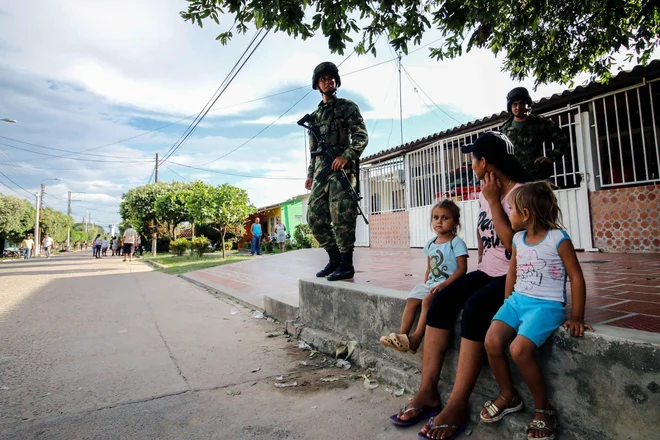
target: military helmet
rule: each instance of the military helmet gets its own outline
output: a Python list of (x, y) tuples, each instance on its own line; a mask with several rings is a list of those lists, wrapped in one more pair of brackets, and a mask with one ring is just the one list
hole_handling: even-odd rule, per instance
[(341, 80), (339, 74), (338, 68), (334, 63), (330, 62), (323, 62), (314, 69), (312, 81), (312, 86), (314, 90), (318, 90), (318, 81), (322, 76), (327, 75), (332, 75), (335, 79), (337, 88), (341, 87)]
[(510, 113), (512, 110), (512, 104), (517, 101), (525, 101), (530, 107), (532, 104), (532, 99), (527, 89), (523, 87), (516, 87), (510, 91), (507, 95), (507, 111)]

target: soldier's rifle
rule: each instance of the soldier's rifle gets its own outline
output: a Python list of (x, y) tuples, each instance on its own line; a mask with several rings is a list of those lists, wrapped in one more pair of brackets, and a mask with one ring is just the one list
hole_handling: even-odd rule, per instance
[(325, 136), (321, 134), (318, 126), (312, 124), (312, 119), (310, 114), (305, 114), (296, 124), (307, 129), (315, 138), (320, 149), (311, 153), (311, 158), (320, 157), (324, 157), (328, 164), (317, 174), (316, 179), (319, 182), (324, 182), (333, 171), (339, 173), (339, 181), (343, 188), (356, 203), (358, 213), (364, 220), (368, 226), (369, 222), (360, 207), (360, 201), (362, 198), (352, 185), (350, 180), (344, 170), (332, 170), (332, 164), (336, 158), (334, 151), (331, 146), (327, 143)]

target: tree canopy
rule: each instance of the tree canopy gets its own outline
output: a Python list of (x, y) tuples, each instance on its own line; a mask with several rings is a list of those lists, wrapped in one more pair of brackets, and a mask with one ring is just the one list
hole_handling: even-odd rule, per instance
[(6, 237), (12, 240), (18, 240), (25, 237), (26, 232), (33, 230), (35, 218), (35, 210), (31, 203), (26, 200), (17, 197), (0, 194), (0, 241)]
[(225, 44), (233, 37), (233, 32), (245, 33), (250, 26), (288, 33), (295, 38), (307, 39), (320, 31), (327, 39), (332, 53), (344, 54), (347, 46), (357, 38), (354, 48), (357, 54), (376, 53), (375, 44), (379, 37), (386, 37), (394, 50), (407, 53), (412, 46), (421, 45), (423, 34), (436, 29), (442, 37), (429, 51), (429, 56), (438, 60), (458, 57), (476, 47), (489, 49), (495, 54), (504, 54), (504, 69), (517, 81), (533, 76), (537, 85), (550, 82), (571, 83), (576, 75), (586, 72), (596, 79), (607, 80), (616, 61), (613, 55), (622, 52), (626, 60), (646, 64), (660, 42), (660, 7), (658, 2), (650, 0), (566, 0), (562, 1), (530, 0), (522, 2), (495, 0), (394, 0), (375, 2), (364, 0), (327, 1), (323, 0), (286, 1), (232, 0), (188, 0), (188, 9), (181, 12), (182, 18), (200, 26), (209, 18), (218, 24), (231, 23), (231, 27), (216, 38)]

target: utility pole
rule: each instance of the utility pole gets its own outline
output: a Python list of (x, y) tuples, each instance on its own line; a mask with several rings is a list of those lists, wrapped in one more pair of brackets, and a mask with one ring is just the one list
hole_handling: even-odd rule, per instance
[[(156, 256), (157, 254), (157, 225), (155, 217), (153, 222), (152, 241), (152, 256)], [(155, 183), (158, 183), (158, 166), (159, 158), (158, 153), (156, 153), (155, 174)]]
[(36, 211), (35, 218), (34, 234), (35, 240), (34, 246), (33, 248), (35, 253), (34, 256), (36, 257), (38, 254), (38, 250), (37, 233), (39, 226), (39, 213), (40, 197), (40, 193), (36, 193), (35, 213)]
[[(35, 253), (35, 258), (39, 255), (41, 239), (40, 234), (40, 228), (38, 223), (35, 232), (35, 247), (34, 245)], [(45, 192), (45, 184), (41, 183), (41, 192), (39, 204), (39, 209), (38, 207), (39, 213), (38, 218), (41, 219), (43, 218), (43, 203)]]
[(88, 216), (88, 210), (89, 209), (85, 208), (85, 215), (84, 219), (85, 227), (85, 232), (88, 233), (88, 220), (87, 222)]
[(398, 57), (398, 68), (399, 84), (400, 118), (400, 129), (401, 141), (401, 145), (402, 147), (404, 142), (403, 139), (403, 131), (402, 108), (402, 82), (401, 71), (402, 61), (401, 63), (402, 56), (401, 52), (399, 52)]
[[(71, 191), (68, 191), (68, 196), (67, 215), (71, 217), (71, 205), (72, 195)], [(67, 234), (66, 251), (69, 252), (70, 250), (70, 228), (67, 229)]]

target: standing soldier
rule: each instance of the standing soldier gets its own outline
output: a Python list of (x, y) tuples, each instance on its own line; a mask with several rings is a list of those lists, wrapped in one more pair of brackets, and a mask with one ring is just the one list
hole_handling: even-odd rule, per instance
[[(512, 115), (503, 125), (500, 130), (504, 134), (511, 140), (515, 147), (514, 154), (531, 177), (535, 180), (548, 180), (553, 173), (552, 164), (561, 158), (569, 146), (569, 142), (560, 128), (548, 119), (531, 114), (532, 100), (526, 88), (518, 87), (511, 90), (507, 95), (507, 111)], [(544, 142), (547, 149), (544, 153)]]
[[(321, 91), (322, 99), (317, 108), (311, 115), (310, 125), (317, 126), (336, 156), (332, 164), (326, 163), (324, 156), (312, 157), (304, 187), (311, 191), (309, 201), (308, 220), (312, 233), (321, 246), (329, 254), (329, 263), (315, 276), (324, 277), (331, 281), (354, 278), (353, 256), (357, 215), (357, 203), (341, 185), (338, 173), (333, 172), (321, 182), (314, 178), (329, 164), (334, 171), (344, 170), (355, 187), (356, 187), (359, 159), (367, 144), (368, 138), (365, 123), (357, 105), (351, 101), (336, 97), (336, 90), (342, 85), (337, 66), (330, 62), (323, 62), (314, 69), (312, 81), (312, 89)], [(310, 135), (310, 151), (315, 152), (319, 147), (315, 137)]]

